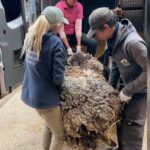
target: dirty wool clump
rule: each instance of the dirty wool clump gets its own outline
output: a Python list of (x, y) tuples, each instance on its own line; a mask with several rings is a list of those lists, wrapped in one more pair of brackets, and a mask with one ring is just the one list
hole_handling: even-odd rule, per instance
[(102, 74), (103, 68), (102, 64), (98, 62), (95, 57), (94, 59), (90, 54), (76, 53), (68, 59), (69, 66), (66, 67), (65, 75), (65, 79), (60, 96), (63, 115), (64, 124), (66, 135), (66, 139), (70, 142), (77, 144), (81, 143), (82, 144), (87, 147), (96, 148), (98, 139), (101, 139), (109, 144), (111, 143), (112, 139), (110, 131), (113, 126), (116, 122), (120, 106), (120, 102), (118, 96), (118, 92), (111, 87), (106, 81)]

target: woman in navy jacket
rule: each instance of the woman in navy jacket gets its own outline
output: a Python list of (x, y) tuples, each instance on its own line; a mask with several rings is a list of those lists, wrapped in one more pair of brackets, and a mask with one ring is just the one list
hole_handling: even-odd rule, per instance
[[(52, 6), (50, 6), (45, 9), (35, 22), (29, 29), (27, 34), (25, 40), (22, 53), (26, 55), (25, 60), (25, 71), (22, 89), (21, 99), (28, 105), (36, 109), (38, 113), (45, 121), (46, 125), (44, 133), (44, 140), (43, 149), (57, 150), (61, 149), (63, 142), (64, 129), (62, 121), (60, 108), (59, 103), (59, 88), (64, 81), (65, 59), (65, 51), (62, 43), (60, 39), (56, 35), (59, 31), (63, 23), (67, 23), (69, 22), (65, 19), (61, 10)], [(52, 135), (52, 139), (51, 146), (47, 135), (49, 135), (51, 129)]]

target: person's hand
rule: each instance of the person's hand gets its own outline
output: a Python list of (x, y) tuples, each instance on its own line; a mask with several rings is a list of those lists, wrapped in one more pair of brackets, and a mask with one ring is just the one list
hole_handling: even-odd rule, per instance
[(117, 6), (114, 10), (113, 8), (113, 11), (118, 17), (122, 16), (122, 9), (118, 7)]
[(68, 48), (67, 51), (69, 56), (73, 55), (73, 53), (72, 48)]
[(81, 46), (79, 45), (77, 45), (76, 49), (77, 51), (75, 52), (81, 52)]
[(121, 101), (122, 102), (126, 102), (126, 103), (132, 98), (126, 95), (121, 91), (119, 96)]

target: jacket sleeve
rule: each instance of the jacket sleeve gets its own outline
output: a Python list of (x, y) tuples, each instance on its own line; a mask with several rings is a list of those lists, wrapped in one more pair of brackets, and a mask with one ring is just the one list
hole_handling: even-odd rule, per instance
[(146, 88), (147, 86), (147, 49), (144, 43), (145, 42), (138, 42), (132, 41), (132, 43), (129, 43), (127, 47), (128, 52), (130, 56), (133, 60), (134, 61), (141, 67), (142, 71), (140, 75), (133, 81), (125, 86), (123, 89), (123, 93), (129, 96), (131, 96), (135, 93), (137, 93), (141, 90)]
[(112, 68), (111, 66), (109, 77), (108, 82), (112, 87), (116, 89), (117, 87), (118, 82), (120, 77), (120, 74), (116, 63), (114, 62), (112, 62)]
[(53, 59), (52, 66), (53, 70), (52, 75), (52, 80), (55, 85), (55, 86), (59, 86), (63, 83), (64, 79), (65, 63), (65, 53), (64, 48), (61, 42), (59, 42), (54, 48), (53, 58), (51, 59)]

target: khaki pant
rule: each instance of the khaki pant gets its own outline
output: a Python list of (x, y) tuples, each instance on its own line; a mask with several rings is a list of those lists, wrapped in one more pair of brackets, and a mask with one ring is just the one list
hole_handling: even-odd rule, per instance
[[(43, 131), (43, 149), (46, 150), (61, 150), (62, 148), (62, 147), (64, 140), (64, 127), (63, 125), (61, 113), (60, 106), (57, 106), (57, 107), (46, 109), (36, 109), (36, 110), (41, 117), (45, 120), (45, 125)], [(51, 134), (52, 136), (52, 141), (51, 138)]]

